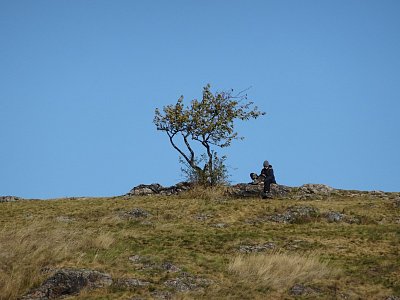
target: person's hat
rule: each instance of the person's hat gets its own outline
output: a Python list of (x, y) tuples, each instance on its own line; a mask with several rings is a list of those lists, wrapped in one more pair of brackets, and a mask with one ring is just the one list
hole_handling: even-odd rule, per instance
[(266, 159), (263, 164), (264, 167), (268, 167), (270, 165), (268, 161)]

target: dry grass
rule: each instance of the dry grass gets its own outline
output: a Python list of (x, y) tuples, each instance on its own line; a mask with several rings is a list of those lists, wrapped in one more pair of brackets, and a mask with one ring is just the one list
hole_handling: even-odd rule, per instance
[(194, 186), (189, 190), (184, 193), (182, 193), (181, 197), (191, 199), (213, 200), (220, 200), (224, 198), (228, 188), (225, 186), (218, 186), (208, 187), (198, 186)]
[(37, 284), (43, 278), (42, 269), (50, 265), (54, 265), (63, 260), (68, 259), (73, 251), (81, 246), (78, 232), (64, 230), (59, 228), (52, 230), (48, 223), (43, 221), (33, 221), (30, 226), (22, 228), (14, 228), (4, 227), (0, 232), (0, 299), (11, 299), (15, 298), (33, 285)]
[(335, 274), (326, 261), (321, 261), (315, 253), (303, 254), (279, 252), (256, 254), (246, 255), (238, 255), (232, 260), (229, 266), (229, 271), (235, 274), (245, 281), (254, 281), (261, 286), (274, 289), (288, 289), (296, 283), (310, 283), (317, 279), (322, 279), (327, 278)]
[(53, 218), (31, 220), (28, 226), (4, 226), (0, 231), (0, 299), (15, 299), (32, 287), (40, 283), (46, 275), (45, 270), (50, 267), (67, 266), (69, 261), (75, 261), (79, 262), (84, 255), (90, 250), (97, 251), (109, 249), (116, 240), (110, 232), (99, 232), (71, 227), (55, 222)]
[(106, 233), (101, 233), (92, 240), (92, 244), (94, 248), (104, 250), (108, 250), (115, 241), (115, 239), (111, 233), (105, 232)]

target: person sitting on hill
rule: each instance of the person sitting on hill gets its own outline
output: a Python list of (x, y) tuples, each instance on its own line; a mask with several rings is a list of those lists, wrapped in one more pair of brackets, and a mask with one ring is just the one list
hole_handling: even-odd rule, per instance
[(273, 169), (272, 167), (266, 159), (263, 164), (263, 168), (260, 175), (254, 174), (256, 173), (251, 173), (250, 176), (253, 181), (252, 184), (257, 184), (263, 182), (264, 182), (263, 194), (263, 198), (267, 198), (270, 197), (270, 186), (272, 183), (276, 184), (276, 182)]

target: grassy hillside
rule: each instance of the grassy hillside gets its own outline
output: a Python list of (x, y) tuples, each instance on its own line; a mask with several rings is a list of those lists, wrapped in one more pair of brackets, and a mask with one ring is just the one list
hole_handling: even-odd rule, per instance
[[(217, 191), (166, 197), (158, 196), (69, 199), (42, 201), (20, 201), (0, 204), (0, 299), (15, 299), (41, 284), (53, 270), (61, 268), (84, 268), (110, 273), (114, 282), (110, 287), (83, 291), (72, 299), (193, 299), (280, 299), (304, 298), (337, 299), (385, 299), (390, 296), (400, 296), (400, 214), (392, 199), (335, 196), (326, 200), (246, 199), (227, 199)], [(138, 279), (143, 285), (129, 286), (127, 279)], [(292, 211), (305, 211), (310, 213), (300, 214)], [(294, 217), (287, 218), (291, 211)]]

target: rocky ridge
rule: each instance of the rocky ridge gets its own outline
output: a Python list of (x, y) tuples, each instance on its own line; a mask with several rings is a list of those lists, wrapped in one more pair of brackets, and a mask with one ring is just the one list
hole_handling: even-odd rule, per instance
[[(394, 207), (400, 208), (400, 192), (368, 191), (348, 190), (336, 189), (324, 184), (305, 184), (298, 187), (294, 187), (277, 184), (271, 184), (270, 198), (284, 198), (296, 200), (309, 200), (307, 199), (317, 200), (328, 199), (334, 196), (359, 197), (389, 199), (394, 200)], [(177, 195), (188, 191), (192, 188), (192, 184), (188, 182), (180, 182), (167, 188), (158, 183), (146, 184), (141, 184), (132, 188), (129, 192), (121, 197), (147, 196), (152, 195), (157, 195), (166, 196)], [(240, 183), (227, 187), (226, 195), (235, 198), (254, 198), (261, 197), (263, 193), (263, 182), (255, 182), (249, 183)], [(0, 203), (27, 200), (16, 196), (0, 196)], [(69, 199), (87, 199), (84, 197), (74, 197)]]
[[(336, 189), (323, 184), (305, 184), (299, 187), (293, 187), (276, 184), (272, 184), (271, 187), (270, 197), (275, 198), (285, 198), (297, 200), (304, 200), (313, 199), (317, 200), (328, 199), (334, 196), (359, 197), (390, 199), (395, 200), (395, 206), (400, 206), (400, 193), (377, 191), (366, 191), (346, 190)], [(167, 196), (172, 195), (176, 195), (189, 190), (191, 188), (191, 184), (187, 182), (181, 182), (177, 184), (169, 187), (164, 187), (157, 183), (151, 184), (140, 184), (129, 191), (125, 196), (129, 197), (134, 196), (161, 195)], [(226, 195), (235, 198), (249, 198), (260, 197), (263, 192), (263, 182), (254, 182), (252, 183), (241, 183), (227, 187)]]

